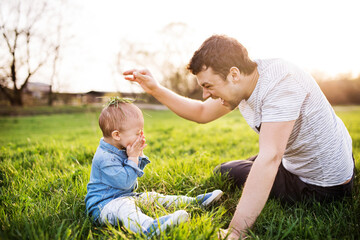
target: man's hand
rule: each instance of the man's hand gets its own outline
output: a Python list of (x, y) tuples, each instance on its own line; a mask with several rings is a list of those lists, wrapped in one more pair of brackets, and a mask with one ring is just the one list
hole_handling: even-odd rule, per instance
[(219, 229), (218, 238), (220, 240), (224, 240), (224, 239), (228, 240), (232, 240), (245, 239), (247, 238), (245, 234), (240, 234), (240, 235), (235, 232), (236, 231), (232, 231), (229, 229)]
[(138, 160), (139, 156), (143, 154), (143, 149), (148, 145), (144, 143), (146, 142), (145, 137), (142, 133), (134, 142), (133, 144), (127, 146), (126, 150), (128, 157), (128, 159), (138, 164)]
[(139, 83), (139, 84), (144, 90), (146, 92), (152, 95), (157, 88), (159, 88), (160, 85), (159, 84), (153, 77), (149, 70), (146, 69), (142, 70), (133, 69), (131, 70), (126, 71), (122, 74), (125, 76), (125, 79), (131, 81)]

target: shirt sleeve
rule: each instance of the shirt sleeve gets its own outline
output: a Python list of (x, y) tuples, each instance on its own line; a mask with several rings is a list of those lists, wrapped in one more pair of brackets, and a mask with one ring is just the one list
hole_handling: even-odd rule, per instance
[(126, 158), (123, 164), (115, 158), (110, 161), (108, 161), (101, 166), (102, 176), (102, 181), (106, 184), (116, 188), (127, 190), (131, 188), (136, 183), (137, 177), (141, 177), (144, 173), (134, 162), (127, 159)]
[(301, 108), (306, 97), (307, 93), (304, 88), (300, 85), (292, 75), (288, 75), (283, 78), (269, 90), (263, 100), (262, 105), (262, 122), (279, 122), (296, 120), (299, 117)]
[(142, 156), (144, 157), (139, 157), (139, 167), (142, 171), (144, 169), (146, 165), (150, 163), (150, 161), (148, 157), (146, 156)]

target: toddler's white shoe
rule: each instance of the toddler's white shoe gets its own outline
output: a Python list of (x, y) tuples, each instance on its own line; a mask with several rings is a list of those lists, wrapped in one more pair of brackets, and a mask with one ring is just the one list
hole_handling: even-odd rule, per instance
[(220, 190), (214, 190), (214, 191), (209, 193), (201, 194), (196, 197), (196, 201), (203, 206), (207, 206), (211, 204), (220, 199), (223, 194), (224, 193)]

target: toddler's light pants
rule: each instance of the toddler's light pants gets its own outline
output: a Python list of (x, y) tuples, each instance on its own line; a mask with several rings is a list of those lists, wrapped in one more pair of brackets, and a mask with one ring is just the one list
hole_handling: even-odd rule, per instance
[(173, 195), (164, 195), (154, 192), (145, 192), (138, 196), (130, 197), (120, 197), (113, 200), (106, 204), (102, 210), (99, 219), (100, 223), (104, 223), (108, 222), (112, 225), (116, 226), (120, 221), (127, 228), (136, 233), (139, 232), (144, 232), (148, 228), (154, 223), (154, 219), (142, 213), (139, 207), (136, 206), (136, 201), (140, 202), (144, 204), (159, 204), (168, 207), (173, 204), (177, 205), (181, 203), (189, 203), (196, 200), (195, 198), (183, 196)]

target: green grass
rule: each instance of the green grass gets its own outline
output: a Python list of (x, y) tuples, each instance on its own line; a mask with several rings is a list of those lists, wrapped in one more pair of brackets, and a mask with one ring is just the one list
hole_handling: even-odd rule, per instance
[[(143, 237), (110, 226), (93, 226), (85, 214), (84, 199), (91, 166), (91, 161), (101, 136), (97, 123), (98, 112), (79, 113), (21, 117), (0, 117), (0, 239), (138, 239)], [(152, 190), (166, 194), (179, 194), (192, 196), (219, 188), (225, 192), (221, 202), (205, 210), (193, 204), (167, 209), (155, 206), (142, 206), (144, 212), (153, 217), (159, 216), (182, 208), (190, 213), (190, 221), (170, 230), (160, 236), (161, 239), (216, 239), (218, 229), (227, 227), (230, 221), (238, 200), (241, 194), (240, 190), (231, 191), (229, 184), (219, 177), (213, 176), (212, 171), (215, 166), (225, 161), (246, 158), (258, 152), (258, 137), (247, 125), (240, 113), (236, 111), (214, 122), (204, 125), (197, 124), (181, 119), (168, 111), (144, 111), (145, 123), (145, 130), (148, 146), (144, 151), (152, 161), (145, 170), (145, 175), (139, 179), (139, 192)], [(269, 200), (250, 234), (250, 239), (360, 239), (360, 184), (358, 176), (355, 181), (355, 190), (352, 199), (321, 205), (317, 203), (301, 203), (294, 205), (281, 205), (277, 200)], [(360, 107), (335, 108), (352, 135), (357, 169), (360, 169)]]

